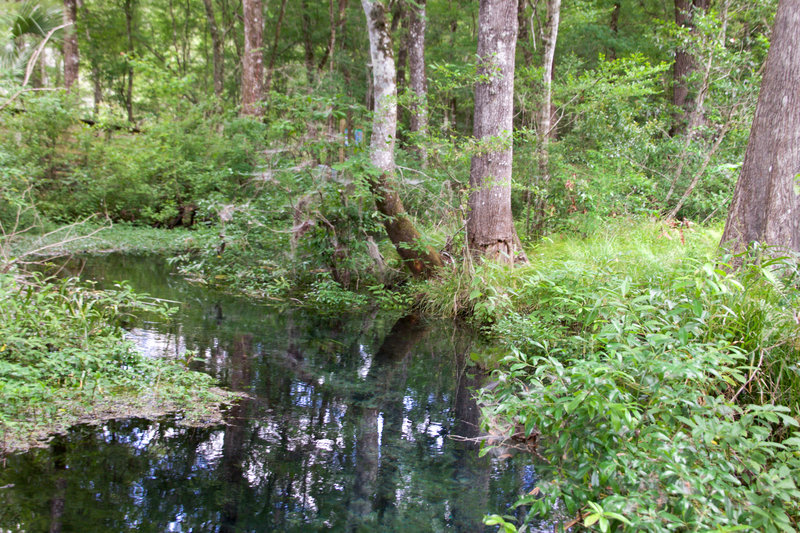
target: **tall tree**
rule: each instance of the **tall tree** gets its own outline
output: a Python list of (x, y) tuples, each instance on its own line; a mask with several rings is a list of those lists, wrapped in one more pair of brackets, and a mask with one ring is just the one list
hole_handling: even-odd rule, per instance
[(347, 6), (348, 0), (338, 0), (338, 15), (334, 11), (334, 0), (329, 0), (329, 13), (330, 29), (328, 45), (320, 61), (318, 69), (322, 70), (327, 62), (332, 72), (334, 65), (334, 53), (336, 45), (337, 32), (342, 30), (346, 19), (345, 13)]
[[(410, 131), (418, 135), (422, 141), (427, 133), (428, 121), (427, 96), (427, 82), (425, 57), (426, 7), (427, 0), (416, 0), (410, 7), (409, 20), (408, 49), (409, 86), (413, 95), (413, 100), (410, 106), (411, 113), (410, 122)], [(427, 160), (427, 152), (423, 143), (418, 142), (414, 149), (425, 167)]]
[(529, 16), (527, 8), (531, 0), (518, 0), (518, 46), (522, 51), (525, 67), (529, 67), (533, 64), (535, 47), (531, 44), (531, 33), (529, 29)]
[(223, 41), (218, 27), (213, 4), (213, 0), (203, 0), (205, 9), (208, 27), (212, 42), (214, 91), (217, 98), (221, 98), (223, 90), (224, 68)]
[(406, 69), (408, 61), (408, 40), (407, 38), (408, 14), (405, 0), (399, 0), (394, 2), (391, 20), (391, 34), (399, 43), (396, 64), (396, 80), (398, 93), (403, 93), (406, 85)]
[(614, 41), (607, 51), (607, 59), (612, 61), (616, 59), (616, 39), (619, 34), (619, 19), (621, 11), (621, 0), (616, 0), (614, 3), (609, 26), (612, 34), (612, 38)]
[(310, 91), (314, 83), (315, 79), (316, 69), (314, 53), (314, 47), (312, 29), (312, 23), (307, 0), (301, 0), (301, 12), (302, 28), (304, 51), (305, 64), (307, 76), (307, 82)]
[(267, 93), (271, 90), (275, 63), (279, 41), (287, 4), (287, 0), (282, 0), (277, 20), (275, 24), (275, 32), (270, 54), (270, 58), (267, 70), (264, 92)]
[(132, 61), (135, 51), (133, 38), (134, 0), (124, 0), (123, 7), (126, 24), (127, 48), (127, 81), (124, 99), (126, 107), (128, 121), (134, 123), (133, 108), (133, 84), (134, 70)]
[(478, 80), (475, 85), (474, 136), (477, 141), (477, 149), (471, 160), (469, 208), (467, 227), (468, 244), (473, 254), (482, 255), (493, 260), (512, 263), (518, 250), (518, 239), (513, 222), (511, 205), (512, 149), (514, 75), (515, 52), (518, 26), (517, 9), (517, 0), (480, 0), (478, 30)]
[(77, 17), (77, 0), (64, 0), (64, 9), (63, 14), (64, 24), (70, 24), (65, 29), (63, 45), (64, 65), (64, 84), (68, 92), (74, 83), (78, 81), (80, 59), (78, 45), (76, 25)]
[[(543, 66), (542, 85), (543, 89), (542, 102), (539, 112), (537, 132), (537, 155), (540, 185), (546, 186), (550, 180), (549, 143), (551, 136), (553, 109), (552, 111), (552, 84), (554, 61), (559, 25), (561, 0), (546, 0), (546, 21), (542, 36), (543, 46)], [(541, 233), (545, 217), (544, 214), (545, 202), (544, 198), (540, 198), (536, 206), (536, 220), (535, 229), (537, 233)]]
[[(689, 80), (697, 68), (696, 60), (689, 50), (683, 46), (679, 46), (676, 50), (673, 68), (673, 94), (672, 103), (677, 109), (671, 133), (671, 135), (683, 130), (685, 117), (690, 111), (691, 100), (689, 100)], [(710, 0), (675, 0), (675, 22), (678, 27), (687, 28), (693, 28), (693, 20), (698, 13), (704, 12), (709, 8)]]
[(261, 0), (243, 0), (244, 28), (244, 48), (242, 78), (242, 114), (256, 116), (263, 115), (263, 109), (259, 104), (263, 97), (263, 32), (264, 26)]
[(383, 223), (389, 237), (407, 266), (415, 276), (430, 276), (435, 267), (442, 266), (442, 259), (436, 251), (420, 242), (420, 235), (407, 214), (393, 182), (395, 174), (395, 164), (394, 151), (397, 126), (396, 75), (391, 35), (386, 16), (387, 10), (382, 0), (361, 0), (366, 17), (369, 36), (374, 90), (374, 108), (370, 150), (370, 160), (380, 174), (370, 180), (371, 189), (375, 197), (378, 211), (384, 215)]
[(780, 0), (775, 18), (771, 43), (765, 65), (762, 83), (743, 166), (737, 183), (721, 243), (729, 243), (735, 251), (739, 251), (754, 241), (800, 252), (800, 191), (797, 177), (800, 172), (800, 31), (800, 0)]
[(91, 18), (88, 5), (83, 0), (81, 3), (81, 17), (85, 24), (85, 36), (89, 51), (88, 60), (90, 66), (91, 78), (93, 89), (93, 104), (94, 112), (97, 113), (99, 109), (99, 106), (103, 99), (103, 91), (100, 68), (100, 61), (96, 53), (92, 53), (96, 47), (90, 29), (91, 24), (89, 21)]

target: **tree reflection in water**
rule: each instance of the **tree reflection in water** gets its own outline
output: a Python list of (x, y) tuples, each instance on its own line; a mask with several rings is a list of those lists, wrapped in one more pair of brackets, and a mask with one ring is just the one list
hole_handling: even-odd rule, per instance
[(374, 314), (328, 318), (293, 311), (271, 309), (192, 286), (166, 274), (156, 261), (112, 255), (85, 268), (88, 275), (99, 273), (109, 279), (133, 279), (133, 287), (157, 297), (186, 302), (172, 324), (141, 323), (131, 334), (138, 344), (155, 356), (182, 357), (186, 348), (198, 352), (193, 365), (215, 376), (226, 385), (249, 395), (226, 413), (224, 427), (186, 428), (172, 419), (154, 422), (133, 419), (74, 429), (55, 447), (9, 458), (0, 477), (0, 498), (0, 529), (23, 530), (252, 531), (376, 530), (387, 531), (481, 531), (483, 514), (503, 511), (530, 483), (525, 457), (510, 460), (478, 459), (476, 444), (451, 440), (451, 435), (475, 436), (480, 416), (470, 391), (481, 385), (484, 375), (466, 363), (473, 336), (448, 324), (426, 322), (407, 316), (387, 327), (387, 317)]

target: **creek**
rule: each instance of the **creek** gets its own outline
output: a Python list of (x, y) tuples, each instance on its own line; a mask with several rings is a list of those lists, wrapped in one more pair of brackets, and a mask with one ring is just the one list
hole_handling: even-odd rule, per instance
[(226, 411), (224, 426), (185, 427), (177, 415), (155, 421), (135, 418), (75, 427), (45, 448), (10, 456), (0, 468), (0, 531), (319, 531), (485, 531), (481, 518), (487, 513), (524, 514), (508, 506), (536, 484), (530, 457), (478, 457), (479, 411), (471, 393), (489, 378), (470, 362), (470, 352), (483, 348), (474, 333), (453, 324), (374, 312), (326, 316), (299, 309), (270, 306), (210, 290), (173, 275), (167, 262), (158, 257), (113, 254), (82, 259), (69, 268), (101, 286), (127, 279), (135, 290), (180, 303), (178, 313), (168, 322), (139, 321), (127, 335), (146, 356), (190, 360), (191, 368), (211, 374), (224, 386), (248, 394), (245, 399)]

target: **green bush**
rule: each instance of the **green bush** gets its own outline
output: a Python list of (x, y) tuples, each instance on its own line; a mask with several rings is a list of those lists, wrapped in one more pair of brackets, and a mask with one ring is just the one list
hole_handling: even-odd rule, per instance
[(638, 531), (689, 530), (732, 530), (744, 525), (759, 531), (795, 531), (800, 519), (800, 434), (798, 421), (797, 324), (791, 311), (799, 301), (795, 260), (768, 260), (766, 254), (758, 263), (746, 263), (740, 271), (723, 270), (712, 262), (682, 261), (671, 269), (649, 272), (635, 281), (613, 267), (579, 276), (543, 270), (517, 285), (520, 299), (533, 302), (526, 312), (506, 313), (491, 329), (510, 349), (497, 372), (499, 387), (481, 394), (486, 425), (517, 430), (520, 439), (533, 446), (538, 457), (539, 490), (516, 503), (531, 510), (528, 518), (549, 516), (566, 521), (578, 515), (587, 526), (597, 524), (613, 530), (627, 525)]

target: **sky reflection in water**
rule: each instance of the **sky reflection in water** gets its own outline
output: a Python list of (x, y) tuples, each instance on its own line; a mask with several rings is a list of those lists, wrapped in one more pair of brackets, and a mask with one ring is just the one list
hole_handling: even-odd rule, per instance
[(467, 362), (475, 344), (473, 336), (451, 324), (376, 314), (322, 317), (296, 310), (271, 308), (194, 286), (168, 273), (168, 266), (154, 258), (114, 255), (89, 260), (83, 267), (86, 277), (107, 280), (129, 279), (134, 288), (154, 296), (182, 302), (180, 312), (170, 324), (142, 322), (129, 332), (130, 339), (151, 356), (183, 359), (187, 350), (196, 354), (191, 367), (210, 373), (227, 386), (250, 395), (226, 414), (226, 427), (182, 428), (172, 418), (154, 423), (137, 419), (112, 422), (100, 427), (77, 427), (46, 450), (10, 457), (0, 477), (0, 497), (0, 529), (39, 531), (374, 531), (483, 531), (482, 516), (489, 512), (509, 512), (506, 507), (535, 482), (527, 457), (508, 459), (478, 458), (476, 443), (454, 441), (450, 435), (477, 436), (479, 411), (470, 394), (486, 377)]

